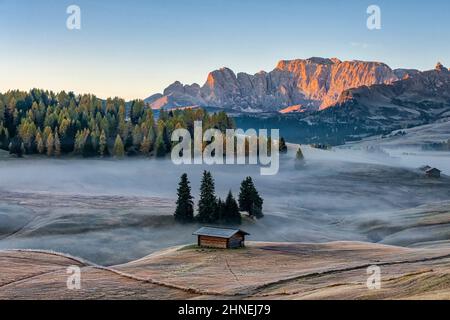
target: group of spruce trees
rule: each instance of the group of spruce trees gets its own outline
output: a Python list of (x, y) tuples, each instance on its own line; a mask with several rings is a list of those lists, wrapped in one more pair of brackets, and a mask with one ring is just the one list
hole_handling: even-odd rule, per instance
[(231, 189), (224, 201), (217, 197), (215, 193), (215, 183), (210, 171), (204, 171), (201, 182), (200, 193), (200, 198), (198, 204), (198, 211), (196, 217), (194, 214), (194, 203), (189, 180), (187, 174), (182, 174), (177, 192), (178, 196), (175, 213), (175, 220), (182, 223), (189, 223), (193, 222), (223, 224), (241, 224), (241, 215), (240, 211), (245, 211), (251, 216), (259, 219), (263, 217), (263, 200), (256, 189), (251, 177), (247, 177), (241, 184), (238, 202), (234, 199)]
[(171, 151), (172, 147), (171, 136), (174, 130), (180, 128), (187, 128), (193, 135), (194, 121), (202, 120), (204, 129), (215, 128), (224, 131), (229, 128), (234, 128), (234, 123), (224, 112), (209, 114), (201, 109), (176, 110), (168, 112), (161, 111), (157, 120), (150, 108), (141, 100), (135, 100), (127, 103), (123, 99), (117, 98), (102, 100), (92, 95), (76, 95), (71, 92), (63, 92), (57, 93), (34, 89), (29, 92), (17, 91), (10, 91), (4, 94), (0, 94), (0, 148), (18, 156), (25, 154), (40, 154), (50, 156), (59, 156), (67, 154), (88, 157), (104, 157), (111, 156), (118, 157), (140, 155), (162, 157)]

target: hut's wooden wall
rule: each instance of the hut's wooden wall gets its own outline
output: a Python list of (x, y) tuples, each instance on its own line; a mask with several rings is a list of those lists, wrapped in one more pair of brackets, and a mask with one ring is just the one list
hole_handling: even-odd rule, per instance
[(213, 237), (207, 236), (199, 236), (198, 243), (199, 246), (215, 248), (221, 248), (226, 249), (227, 247), (227, 239)]
[(231, 238), (229, 240), (229, 248), (238, 248), (244, 245), (244, 236), (240, 234), (236, 234)]

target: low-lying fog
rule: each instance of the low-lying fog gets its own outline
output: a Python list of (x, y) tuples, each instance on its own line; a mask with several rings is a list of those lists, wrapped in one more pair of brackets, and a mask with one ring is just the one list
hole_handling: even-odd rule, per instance
[(251, 233), (250, 240), (319, 242), (337, 240), (380, 241), (362, 231), (363, 222), (368, 220), (387, 221), (394, 211), (450, 200), (450, 179), (446, 177), (432, 181), (414, 168), (424, 164), (437, 165), (450, 175), (450, 155), (442, 153), (409, 157), (398, 150), (395, 155), (340, 149), (333, 151), (326, 151), (303, 147), (307, 165), (301, 170), (294, 170), (294, 150), (287, 155), (283, 154), (279, 173), (274, 176), (260, 176), (258, 166), (177, 166), (168, 160), (130, 159), (126, 160), (20, 159), (3, 158), (0, 163), (0, 249), (11, 248), (47, 249), (73, 254), (101, 264), (115, 264), (138, 258), (165, 247), (196, 242), (192, 234), (198, 225), (176, 225), (170, 216), (173, 212), (179, 176), (186, 171), (192, 183), (193, 193), (197, 201), (202, 169), (211, 170), (215, 179), (217, 195), (224, 198), (230, 188), (237, 197), (241, 180), (251, 175), (264, 201), (265, 218), (256, 222), (245, 221), (242, 228)]

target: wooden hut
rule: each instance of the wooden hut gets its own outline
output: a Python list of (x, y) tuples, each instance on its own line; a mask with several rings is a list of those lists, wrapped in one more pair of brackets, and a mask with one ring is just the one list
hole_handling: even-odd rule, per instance
[(216, 248), (227, 249), (245, 247), (245, 236), (250, 234), (239, 229), (220, 228), (212, 227), (203, 227), (192, 234), (198, 236), (198, 246), (212, 248)]
[(431, 168), (426, 171), (426, 175), (431, 178), (440, 178), (441, 174), (441, 171), (439, 169), (435, 168)]

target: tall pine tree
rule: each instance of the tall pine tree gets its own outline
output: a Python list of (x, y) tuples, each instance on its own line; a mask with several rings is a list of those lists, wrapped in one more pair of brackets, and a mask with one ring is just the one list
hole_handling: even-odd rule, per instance
[(54, 155), (54, 138), (53, 133), (50, 133), (47, 138), (46, 143), (47, 154), (49, 157)]
[(157, 158), (158, 157), (164, 157), (166, 154), (166, 146), (164, 142), (164, 140), (162, 135), (159, 135), (156, 140), (155, 153)]
[(113, 153), (114, 157), (119, 158), (123, 157), (125, 154), (124, 146), (121, 138), (120, 135), (116, 135), (118, 136), (116, 137), (113, 149)]
[(263, 217), (263, 211), (262, 213), (263, 205), (263, 199), (260, 197), (251, 177), (247, 177), (241, 184), (240, 192), (239, 197), (239, 207), (241, 211), (245, 211), (249, 213), (249, 215), (258, 218), (258, 219)]
[(194, 217), (193, 198), (191, 194), (191, 189), (187, 174), (186, 173), (181, 176), (177, 192), (178, 196), (177, 205), (174, 216), (176, 221), (184, 223), (188, 223), (193, 221)]
[(94, 157), (97, 153), (94, 146), (94, 139), (92, 134), (88, 134), (85, 141), (83, 150), (82, 151), (82, 156), (86, 158), (90, 157)]
[(231, 190), (230, 190), (224, 204), (223, 212), (221, 218), (224, 223), (229, 224), (241, 224), (241, 215), (239, 211), (239, 207), (235, 199), (232, 194)]
[(216, 210), (215, 214), (213, 217), (215, 221), (220, 222), (225, 222), (224, 220), (225, 214), (226, 216), (225, 210), (226, 210), (225, 206), (225, 202), (224, 202), (219, 198), (217, 201)]
[(296, 154), (295, 163), (295, 167), (296, 169), (300, 169), (304, 167), (305, 163), (304, 156), (301, 148), (299, 147)]
[(61, 144), (58, 132), (56, 130), (55, 134), (54, 143), (54, 153), (57, 157), (61, 156)]
[(107, 149), (107, 138), (104, 130), (102, 130), (99, 139), (99, 153), (101, 157), (105, 157), (103, 156), (107, 155), (108, 150)]
[(37, 150), (39, 154), (43, 154), (45, 150), (45, 144), (43, 140), (42, 135), (40, 131), (38, 131), (36, 137), (36, 142)]
[(24, 152), (23, 142), (22, 141), (19, 136), (15, 136), (11, 141), (9, 145), (9, 153), (18, 157), (22, 157)]
[(208, 171), (204, 171), (201, 183), (200, 192), (200, 197), (198, 205), (198, 213), (197, 218), (199, 222), (205, 223), (214, 222), (216, 221), (217, 207), (217, 201), (215, 193), (215, 188), (214, 181), (210, 172)]

